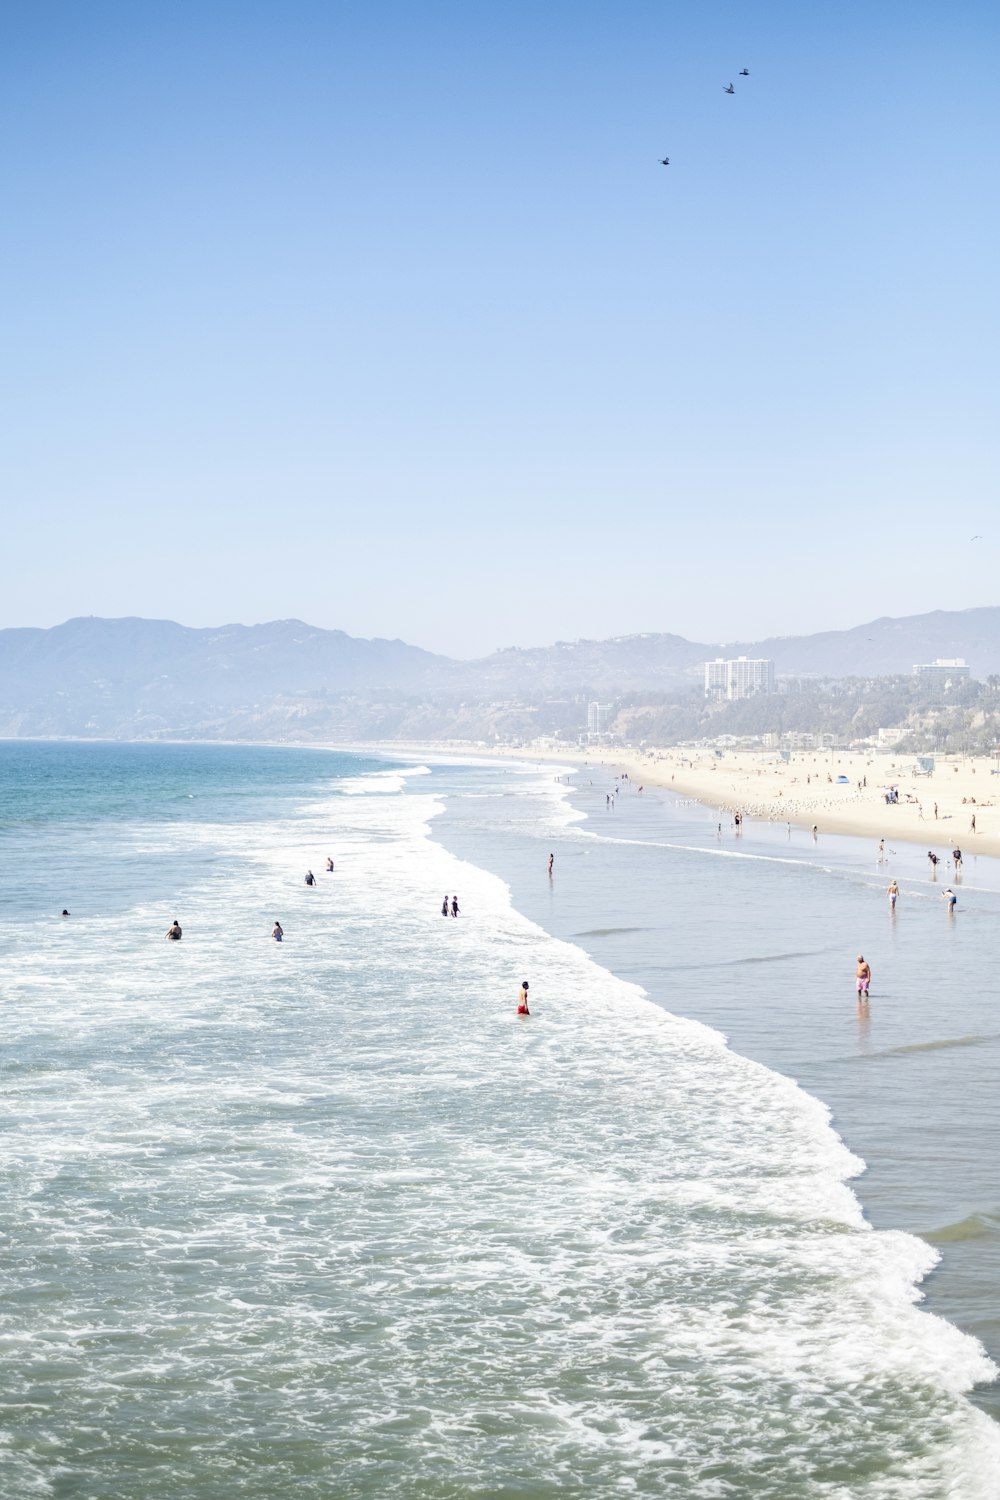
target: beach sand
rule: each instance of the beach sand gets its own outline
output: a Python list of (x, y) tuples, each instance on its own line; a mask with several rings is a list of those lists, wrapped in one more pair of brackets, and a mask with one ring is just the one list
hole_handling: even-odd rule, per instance
[[(380, 749), (443, 755), (454, 754), (583, 765), (605, 776), (612, 791), (615, 777), (625, 771), (633, 785), (661, 786), (717, 809), (728, 825), (737, 810), (745, 817), (817, 829), (819, 834), (836, 833), (919, 844), (942, 855), (957, 847), (970, 854), (1000, 855), (1000, 763), (984, 757), (934, 757), (934, 772), (921, 775), (914, 756), (891, 752), (821, 751), (791, 752), (787, 761), (776, 751), (718, 753), (706, 747), (628, 749), (567, 747), (542, 749), (532, 746), (497, 749), (453, 743), (409, 745), (381, 744)], [(886, 791), (897, 787), (899, 802), (887, 805)]]

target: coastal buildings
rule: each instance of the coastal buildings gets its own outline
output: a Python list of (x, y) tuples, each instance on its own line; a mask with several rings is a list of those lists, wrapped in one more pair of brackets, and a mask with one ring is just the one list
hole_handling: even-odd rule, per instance
[(946, 689), (958, 680), (971, 678), (971, 668), (962, 657), (950, 659), (937, 659), (933, 662), (913, 665), (913, 675), (929, 685), (939, 686)]
[(734, 701), (774, 692), (774, 660), (741, 656), (733, 659), (718, 658), (704, 664), (704, 683), (705, 697), (710, 699)]
[(721, 658), (704, 663), (704, 686), (706, 698), (724, 699), (727, 695), (727, 674), (728, 662)]
[(587, 719), (587, 730), (588, 736), (599, 736), (604, 733), (612, 709), (612, 705), (603, 705), (595, 701), (588, 704)]

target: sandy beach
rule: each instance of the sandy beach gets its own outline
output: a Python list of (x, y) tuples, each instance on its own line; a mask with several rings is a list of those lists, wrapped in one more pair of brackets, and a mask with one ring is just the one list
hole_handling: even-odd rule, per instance
[[(934, 772), (923, 775), (914, 756), (888, 752), (826, 751), (776, 752), (717, 751), (704, 747), (630, 749), (565, 747), (540, 749), (533, 746), (492, 750), (481, 746), (441, 743), (419, 745), (383, 744), (380, 749), (447, 755), (495, 756), (583, 765), (607, 777), (612, 791), (615, 776), (625, 772), (634, 785), (661, 786), (717, 809), (727, 821), (738, 811), (744, 818), (789, 823), (818, 831), (913, 843), (944, 856), (957, 846), (970, 853), (1000, 856), (1000, 779), (995, 762), (988, 758), (934, 757)], [(887, 794), (894, 792), (899, 801), (887, 802)]]

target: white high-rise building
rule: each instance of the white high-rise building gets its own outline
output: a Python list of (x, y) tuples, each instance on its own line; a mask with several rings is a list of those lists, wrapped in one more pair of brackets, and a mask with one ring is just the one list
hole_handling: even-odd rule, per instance
[(734, 659), (718, 659), (704, 664), (706, 697), (733, 701), (763, 694), (771, 694), (774, 690), (774, 662), (769, 659), (756, 659), (742, 656)]
[(731, 700), (748, 698), (760, 694), (769, 694), (773, 692), (774, 684), (774, 662), (768, 659), (750, 659), (743, 656), (729, 661), (729, 677), (727, 687), (727, 697)]
[(722, 658), (704, 663), (704, 684), (705, 696), (709, 698), (724, 699), (727, 694), (727, 669), (728, 663)]
[(595, 701), (588, 704), (587, 723), (587, 730), (589, 735), (599, 735), (603, 733), (608, 720), (611, 706), (601, 704)]

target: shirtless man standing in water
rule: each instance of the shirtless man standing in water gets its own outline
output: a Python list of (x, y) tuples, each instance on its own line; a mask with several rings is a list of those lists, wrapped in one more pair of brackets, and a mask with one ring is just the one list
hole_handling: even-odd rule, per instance
[(868, 999), (871, 976), (871, 970), (869, 965), (864, 959), (862, 955), (857, 955), (856, 986), (859, 1003), (864, 1003)]

